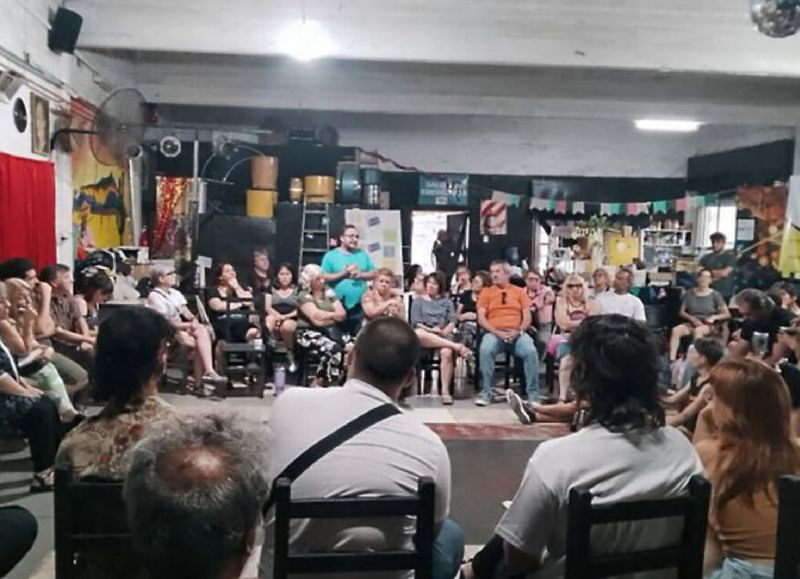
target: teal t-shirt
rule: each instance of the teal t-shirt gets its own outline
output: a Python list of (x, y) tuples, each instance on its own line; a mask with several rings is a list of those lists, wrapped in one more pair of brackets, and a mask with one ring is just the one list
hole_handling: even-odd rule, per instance
[[(360, 272), (372, 272), (375, 268), (368, 254), (362, 250), (358, 250), (352, 253), (346, 252), (337, 247), (329, 251), (324, 255), (321, 265), (323, 272), (327, 274), (343, 272), (349, 264), (356, 264)], [(367, 281), (362, 279), (343, 278), (332, 284), (338, 298), (342, 301), (345, 308), (349, 310), (358, 304), (367, 289)]]

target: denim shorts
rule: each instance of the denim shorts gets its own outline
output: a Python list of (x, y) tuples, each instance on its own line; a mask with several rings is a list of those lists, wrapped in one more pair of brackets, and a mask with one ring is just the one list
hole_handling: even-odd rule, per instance
[(733, 557), (725, 557), (722, 562), (721, 566), (713, 571), (708, 575), (708, 579), (773, 579), (773, 568), (766, 566), (757, 564), (746, 560)]

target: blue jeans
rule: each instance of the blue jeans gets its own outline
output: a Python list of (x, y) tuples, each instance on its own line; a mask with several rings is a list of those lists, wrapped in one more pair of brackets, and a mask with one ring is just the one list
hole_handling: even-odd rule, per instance
[(772, 579), (773, 575), (773, 568), (761, 565), (745, 560), (732, 557), (725, 557), (722, 562), (721, 566), (713, 571), (708, 575), (708, 579)]
[(512, 353), (523, 361), (524, 374), (528, 399), (533, 401), (539, 398), (538, 354), (532, 339), (528, 334), (523, 333), (513, 342), (503, 342), (493, 334), (487, 333), (482, 338), (479, 351), (479, 359), (481, 374), (481, 395), (489, 396), (494, 385), (495, 361), (497, 355), (505, 351)]
[(465, 540), (463, 531), (457, 523), (448, 518), (444, 520), (433, 547), (433, 564), (432, 579), (453, 579), (456, 575), (463, 560)]

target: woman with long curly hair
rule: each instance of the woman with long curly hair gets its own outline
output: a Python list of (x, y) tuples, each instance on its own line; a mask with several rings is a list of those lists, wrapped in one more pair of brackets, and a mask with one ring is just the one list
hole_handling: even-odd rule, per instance
[(791, 404), (788, 388), (778, 373), (761, 362), (747, 359), (726, 361), (717, 365), (711, 372), (710, 383), (713, 397), (712, 412), (717, 431), (716, 437), (697, 443), (697, 449), (713, 487), (705, 570), (713, 570), (710, 576), (714, 579), (731, 579), (739, 577), (771, 578), (773, 574), (778, 509), (777, 484), (780, 476), (800, 474), (800, 449), (791, 432), (790, 419)]

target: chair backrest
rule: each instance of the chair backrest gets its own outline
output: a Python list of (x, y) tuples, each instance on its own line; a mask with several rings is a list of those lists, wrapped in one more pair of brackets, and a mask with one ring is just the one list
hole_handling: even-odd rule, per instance
[[(710, 485), (703, 477), (696, 475), (690, 479), (687, 493), (678, 497), (663, 499), (635, 501), (606, 505), (592, 506), (592, 494), (585, 490), (571, 489), (569, 498), (568, 515), (567, 549), (565, 579), (582, 579), (606, 577), (648, 571), (677, 568), (679, 579), (698, 578), (702, 576), (702, 570), (710, 491)], [(591, 551), (591, 528), (596, 525), (664, 519), (670, 517), (683, 517), (683, 528), (679, 543), (656, 549), (643, 550), (625, 553), (597, 554)]]
[[(122, 495), (123, 482), (94, 479), (74, 480), (71, 469), (59, 466), (55, 472), (54, 512), (55, 522), (56, 579), (71, 579), (78, 576), (78, 568), (86, 562), (87, 553), (123, 554), (132, 553), (132, 540)], [(121, 569), (136, 566), (134, 561), (123, 561), (115, 560), (115, 564)]]
[[(291, 481), (287, 478), (281, 478), (276, 483), (274, 494), (275, 500), (275, 531), (273, 579), (284, 579), (293, 573), (319, 574), (414, 570), (416, 579), (430, 579), (432, 572), (434, 533), (434, 518), (435, 484), (429, 477), (419, 479), (417, 496), (393, 496), (373, 498), (348, 498), (291, 500)], [(290, 521), (294, 519), (343, 519), (369, 517), (400, 517), (409, 515), (416, 516), (416, 532), (414, 538), (414, 551), (399, 550), (375, 552), (320, 552), (297, 554), (289, 554)]]
[(775, 559), (774, 576), (783, 579), (795, 579), (800, 578), (800, 573), (797, 569), (800, 565), (800, 477), (794, 476), (782, 476), (779, 483), (778, 502), (779, 507)]

